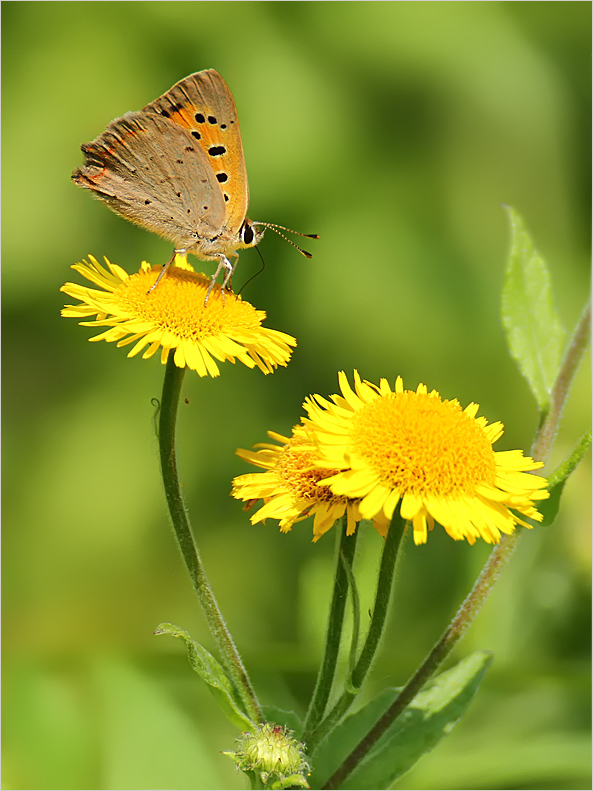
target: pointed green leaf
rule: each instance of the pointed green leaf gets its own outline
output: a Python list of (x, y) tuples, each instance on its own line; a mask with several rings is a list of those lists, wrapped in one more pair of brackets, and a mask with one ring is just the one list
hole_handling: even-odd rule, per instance
[(188, 632), (172, 624), (162, 623), (156, 628), (154, 635), (166, 634), (183, 639), (187, 645), (190, 664), (193, 670), (205, 681), (216, 700), (228, 719), (242, 731), (247, 731), (255, 727), (253, 722), (246, 716), (235, 693), (233, 685), (225, 670), (215, 658), (203, 647), (191, 638)]
[(564, 346), (565, 332), (554, 306), (550, 276), (544, 261), (536, 251), (519, 215), (511, 207), (506, 207), (510, 219), (512, 234), (512, 246), (505, 276), (502, 297), (502, 320), (511, 354), (529, 384), (541, 411), (547, 411), (551, 391), (557, 375)]
[(589, 430), (576, 444), (572, 451), (567, 457), (548, 477), (548, 491), (551, 493), (549, 499), (539, 502), (537, 507), (543, 516), (543, 520), (540, 524), (547, 526), (551, 525), (554, 521), (559, 509), (561, 497), (566, 480), (582, 459), (587, 451), (591, 447), (592, 439), (592, 434)]
[[(341, 789), (375, 789), (388, 788), (415, 764), (422, 755), (430, 750), (449, 732), (468, 706), (492, 661), (492, 654), (478, 650), (452, 668), (429, 681), (344, 782)], [(358, 711), (346, 718), (321, 744), (312, 757), (313, 773), (309, 782), (313, 788), (321, 788), (399, 695), (400, 690), (392, 688), (384, 691), (375, 699)]]
[(550, 495), (549, 499), (541, 501), (537, 505), (537, 509), (543, 516), (543, 520), (537, 523), (533, 522), (531, 523), (543, 526), (548, 526), (552, 525), (556, 518), (560, 507), (560, 503), (566, 479), (564, 479), (552, 488), (549, 488)]

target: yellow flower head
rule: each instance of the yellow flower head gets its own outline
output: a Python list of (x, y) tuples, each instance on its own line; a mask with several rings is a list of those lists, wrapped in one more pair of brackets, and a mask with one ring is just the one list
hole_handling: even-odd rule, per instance
[(84, 326), (109, 328), (89, 340), (115, 342), (117, 346), (134, 345), (127, 356), (132, 357), (144, 350), (143, 359), (150, 358), (160, 347), (162, 363), (166, 363), (170, 351), (174, 349), (174, 362), (179, 367), (188, 366), (202, 376), (218, 376), (220, 372), (215, 360), (235, 362), (236, 358), (251, 369), (257, 365), (266, 375), (279, 365), (286, 365), (297, 341), (287, 334), (260, 326), (266, 314), (232, 293), (221, 294), (220, 286), (216, 283), (205, 307), (204, 302), (210, 281), (204, 275), (194, 272), (184, 258), (178, 256), (157, 287), (147, 294), (161, 269), (143, 262), (139, 272), (131, 276), (118, 266), (105, 259), (107, 270), (89, 255), (90, 263), (84, 262), (71, 267), (97, 286), (99, 290), (71, 283), (66, 284), (60, 289), (79, 301), (79, 305), (65, 307), (62, 316), (87, 318), (95, 316), (94, 320), (79, 322)]
[(436, 520), (456, 540), (467, 539), (471, 545), (480, 537), (491, 544), (499, 541), (501, 533), (511, 534), (518, 523), (530, 528), (513, 511), (540, 522), (542, 518), (533, 503), (548, 497), (547, 479), (526, 473), (544, 466), (519, 451), (493, 452), (492, 445), (503, 433), (502, 423), (488, 424), (484, 417), (475, 418), (479, 407), (474, 402), (463, 410), (457, 400), (442, 400), (436, 391), (428, 392), (424, 385), (419, 385), (416, 392), (404, 390), (402, 379), (398, 376), (394, 392), (384, 378), (378, 386), (362, 381), (355, 370), (355, 390), (351, 388), (343, 371), (339, 376), (342, 395), (333, 395), (330, 401), (318, 396), (307, 399), (304, 405), (309, 417), (304, 423), (316, 442), (317, 466), (328, 475), (317, 485), (337, 496), (359, 498), (359, 510), (362, 518), (390, 520), (398, 503), (402, 518), (412, 521), (416, 545), (427, 541), (427, 528), (432, 529)]
[[(313, 534), (315, 542), (331, 528), (338, 518), (347, 515), (347, 535), (353, 534), (357, 524), (362, 518), (358, 507), (360, 499), (334, 494), (328, 489), (318, 486), (319, 481), (336, 471), (316, 468), (318, 460), (314, 445), (304, 428), (300, 426), (295, 426), (290, 438), (268, 431), (270, 438), (276, 440), (281, 445), (262, 443), (256, 445), (254, 451), (239, 449), (236, 454), (267, 472), (246, 474), (234, 479), (232, 495), (236, 498), (250, 503), (263, 498), (264, 504), (251, 518), (252, 524), (270, 518), (278, 519), (281, 532), (288, 532), (296, 522), (314, 514)], [(374, 522), (376, 529), (385, 537), (390, 522), (382, 514), (378, 514)]]

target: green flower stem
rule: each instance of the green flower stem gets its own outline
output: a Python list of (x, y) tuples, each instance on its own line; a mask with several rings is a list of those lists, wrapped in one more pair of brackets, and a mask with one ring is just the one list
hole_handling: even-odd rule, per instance
[(259, 772), (253, 771), (247, 771), (246, 773), (249, 779), (250, 783), (250, 787), (252, 791), (262, 791), (266, 788), (260, 777)]
[(353, 618), (352, 626), (351, 643), (348, 661), (348, 679), (350, 679), (355, 668), (356, 664), (356, 657), (358, 646), (360, 630), (360, 600), (355, 578), (351, 567), (343, 554), (341, 556), (342, 564), (347, 575), (350, 590), (352, 598), (352, 620)]
[(590, 428), (575, 445), (570, 454), (547, 476), (549, 488), (551, 490), (565, 481), (578, 465), (591, 446), (593, 441), (593, 435)]
[(590, 332), (591, 318), (591, 305), (589, 301), (583, 313), (565, 353), (550, 399), (550, 406), (547, 412), (542, 416), (542, 420), (532, 447), (531, 455), (534, 459), (545, 462), (550, 452), (558, 427), (561, 414), (566, 401), (571, 384), (588, 344)]
[(264, 721), (261, 709), (243, 663), (224, 620), (206, 576), (200, 556), (192, 534), (186, 509), (182, 497), (177, 470), (175, 447), (175, 432), (179, 400), (185, 369), (175, 366), (173, 354), (170, 354), (166, 367), (159, 418), (159, 443), (162, 475), (168, 507), (176, 539), (210, 629), (219, 649), (222, 661), (236, 687), (244, 706), (245, 712), (254, 723)]
[[(324, 789), (335, 789), (339, 787), (406, 707), (438, 668), (467, 630), (480, 610), (488, 595), (514, 551), (522, 531), (517, 529), (512, 535), (504, 535), (492, 551), (474, 586), (443, 635), (416, 673), (409, 681), (398, 697), (327, 782)], [(583, 314), (565, 354), (552, 394), (551, 407), (540, 423), (532, 448), (532, 456), (535, 460), (545, 462), (549, 455), (557, 430), (560, 417), (569, 392), (569, 388), (587, 347), (590, 323), (590, 303)]]
[(325, 711), (330, 694), (335, 674), (339, 652), (348, 592), (348, 579), (342, 558), (351, 565), (354, 557), (358, 534), (358, 530), (351, 536), (347, 536), (347, 518), (345, 514), (341, 521), (341, 531), (339, 535), (333, 593), (330, 610), (323, 658), (316, 684), (305, 722), (303, 741), (307, 744), (307, 737), (317, 726), (321, 720)]
[(397, 557), (405, 530), (405, 523), (401, 518), (398, 511), (393, 518), (385, 541), (378, 578), (374, 608), (366, 640), (360, 656), (341, 696), (328, 715), (313, 732), (309, 734), (309, 738), (302, 737), (307, 745), (308, 753), (312, 754), (315, 748), (343, 717), (350, 707), (358, 694), (369, 671), (383, 634), (389, 607)]

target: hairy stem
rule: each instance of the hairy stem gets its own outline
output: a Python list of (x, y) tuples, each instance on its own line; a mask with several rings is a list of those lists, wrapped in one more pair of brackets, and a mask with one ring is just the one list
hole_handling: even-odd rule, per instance
[(334, 678), (338, 659), (348, 592), (348, 579), (342, 558), (349, 564), (353, 562), (358, 534), (358, 530), (351, 536), (347, 536), (347, 516), (344, 514), (338, 541), (333, 594), (331, 603), (323, 658), (304, 727), (304, 741), (317, 726), (322, 718), (326, 708)]
[(240, 656), (228, 629), (206, 576), (200, 556), (191, 531), (188, 515), (182, 497), (177, 470), (175, 446), (175, 434), (178, 406), (185, 368), (178, 368), (174, 363), (173, 354), (170, 354), (166, 367), (159, 418), (159, 444), (162, 476), (168, 508), (175, 536), (211, 632), (220, 651), (221, 659), (237, 690), (243, 703), (246, 715), (254, 722), (263, 721), (261, 709)]
[(566, 402), (571, 384), (584, 354), (589, 340), (591, 320), (591, 305), (589, 301), (581, 317), (565, 353), (558, 375), (551, 394), (550, 406), (542, 420), (531, 449), (531, 455), (535, 460), (546, 462), (552, 447), (558, 428), (562, 411)]
[(358, 694), (369, 671), (383, 635), (389, 608), (397, 556), (400, 549), (405, 529), (405, 523), (397, 512), (393, 518), (385, 541), (378, 578), (374, 605), (368, 633), (360, 656), (341, 696), (328, 715), (309, 736), (308, 740), (304, 739), (310, 755), (315, 748), (343, 717), (350, 707)]

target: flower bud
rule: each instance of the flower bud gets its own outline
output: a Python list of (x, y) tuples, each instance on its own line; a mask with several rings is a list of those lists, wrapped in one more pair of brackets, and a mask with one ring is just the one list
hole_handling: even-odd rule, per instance
[(253, 772), (257, 774), (266, 788), (273, 789), (284, 789), (292, 787), (310, 788), (305, 776), (310, 773), (310, 767), (305, 758), (304, 745), (296, 740), (288, 728), (271, 723), (264, 723), (252, 733), (244, 733), (237, 741), (237, 752), (223, 752), (237, 764), (238, 768), (246, 772)]

